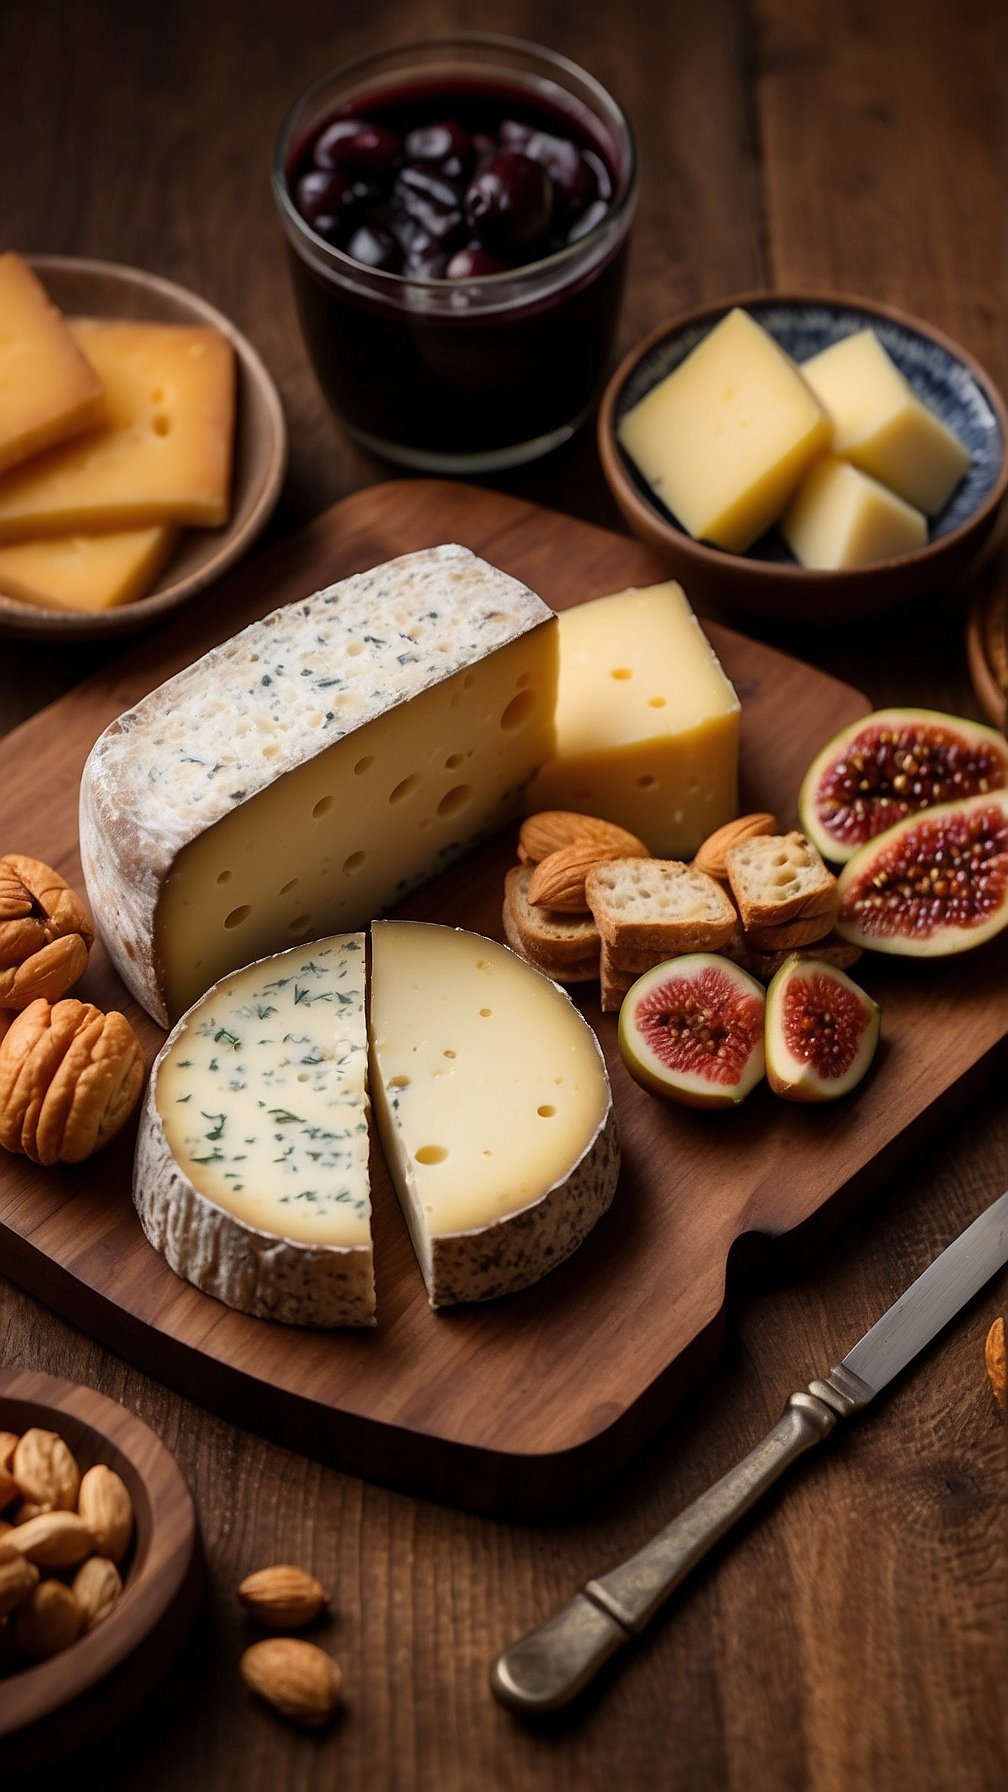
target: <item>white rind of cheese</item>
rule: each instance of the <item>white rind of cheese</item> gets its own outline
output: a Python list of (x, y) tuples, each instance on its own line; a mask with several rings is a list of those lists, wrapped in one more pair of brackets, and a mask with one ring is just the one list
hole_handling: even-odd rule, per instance
[(368, 1175), (367, 1044), (364, 1005), (365, 936), (351, 933), (296, 947), (234, 973), (208, 992), (176, 1025), (155, 1061), (147, 1089), (135, 1156), (133, 1197), (145, 1234), (176, 1273), (229, 1306), (257, 1317), (308, 1326), (373, 1325), (375, 1306)]
[(416, 922), (379, 921), (373, 925), (370, 1004), (371, 1096), (379, 1134), (433, 1308), (489, 1299), (529, 1286), (575, 1251), (611, 1203), (619, 1174), (620, 1152), (609, 1080), (597, 1038), (565, 991), (504, 946), (464, 930)]
[(557, 664), (556, 616), (532, 591), (458, 545), (418, 551), (341, 582), (252, 624), (162, 685), (105, 729), (85, 763), (80, 792), (80, 845), (84, 877), (96, 923), (124, 983), (163, 1026), (228, 971), (291, 943), (361, 926), (518, 813), (525, 783), (553, 749)]

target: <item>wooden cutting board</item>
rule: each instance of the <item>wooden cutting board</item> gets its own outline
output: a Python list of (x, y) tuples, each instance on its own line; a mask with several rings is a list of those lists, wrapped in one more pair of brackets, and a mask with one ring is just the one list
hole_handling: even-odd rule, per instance
[[(373, 1165), (379, 1325), (373, 1332), (314, 1333), (255, 1320), (231, 1311), (176, 1277), (143, 1236), (130, 1199), (133, 1130), (85, 1165), (48, 1171), (6, 1155), (0, 1166), (0, 1267), (57, 1311), (193, 1399), (348, 1471), (478, 1509), (537, 1517), (562, 1510), (618, 1469), (712, 1361), (725, 1323), (727, 1290), (757, 1240), (809, 1234), (845, 1211), (970, 1090), (1008, 1027), (1008, 1003), (991, 998), (1008, 968), (1008, 939), (940, 965), (863, 959), (856, 974), (883, 1005), (883, 1044), (869, 1081), (848, 1101), (810, 1111), (787, 1105), (762, 1086), (736, 1114), (706, 1114), (670, 1107), (644, 1094), (625, 1073), (616, 1046), (616, 1017), (602, 1015), (593, 988), (578, 998), (607, 1052), (625, 1160), (614, 1206), (582, 1248), (534, 1289), (482, 1307), (432, 1314), (382, 1164)], [(346, 499), (298, 534), (232, 572), (201, 605), (0, 742), (3, 847), (52, 862), (80, 889), (76, 808), (80, 772), (94, 738), (113, 717), (177, 668), (267, 610), (404, 551), (456, 539), (528, 583), (556, 608), (663, 576), (659, 565), (640, 544), (495, 493), (445, 482), (418, 479), (375, 486)], [(794, 826), (797, 783), (814, 752), (835, 729), (869, 707), (860, 693), (765, 646), (710, 624), (708, 633), (743, 702), (742, 802)], [(512, 829), (413, 898), (404, 912), (501, 936), (500, 894), (517, 833)], [(127, 996), (100, 946), (77, 993), (105, 1007), (121, 1006), (136, 1025), (150, 1062), (163, 1036)]]

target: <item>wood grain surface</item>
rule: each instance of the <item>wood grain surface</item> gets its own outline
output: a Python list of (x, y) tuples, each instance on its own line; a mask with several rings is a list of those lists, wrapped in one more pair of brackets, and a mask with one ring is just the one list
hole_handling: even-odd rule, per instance
[[(798, 1267), (769, 1264), (737, 1304), (720, 1358), (660, 1437), (603, 1493), (552, 1525), (492, 1521), (380, 1488), (264, 1440), (170, 1390), (166, 1368), (139, 1369), (127, 1331), (104, 1347), (9, 1282), (0, 1283), (0, 1348), (5, 1366), (48, 1371), (100, 1389), (146, 1419), (172, 1450), (193, 1487), (208, 1555), (209, 1595), (188, 1647), (136, 1715), (73, 1765), (126, 1792), (174, 1792), (179, 1785), (295, 1792), (332, 1784), (367, 1792), (598, 1792), (613, 1785), (678, 1792), (999, 1792), (1008, 1777), (1008, 1459), (1005, 1426), (983, 1377), (983, 1339), (1008, 1290), (995, 1281), (875, 1412), (817, 1453), (693, 1582), (595, 1703), (548, 1730), (526, 1730), (492, 1702), (486, 1680), (495, 1651), (636, 1545), (717, 1476), (776, 1419), (789, 1392), (848, 1348), (914, 1275), (1008, 1182), (1008, 1118), (1001, 1079)], [(224, 310), (261, 353), (282, 394), (292, 441), (288, 480), (270, 535), (279, 541), (341, 498), (390, 475), (354, 446), (324, 409), (297, 334), (267, 181), (275, 126), (300, 89), (326, 67), (377, 42), (465, 26), (514, 32), (563, 49), (611, 85), (635, 122), (643, 182), (618, 350), (678, 309), (763, 285), (859, 291), (922, 316), (961, 341), (1006, 388), (1006, 12), (1000, 0), (707, 0), (632, 0), (618, 9), (560, 0), (381, 0), (370, 6), (272, 0), (168, 0), (156, 9), (121, 0), (8, 0), (0, 10), (0, 63), (11, 72), (0, 114), (3, 246), (124, 261), (181, 282)], [(333, 1590), (333, 1609), (314, 1634), (345, 1666), (346, 1713), (323, 1737), (296, 1734), (248, 1698), (236, 1670), (249, 1630), (233, 1593), (244, 1573), (277, 1559), (304, 1563)], [(938, 603), (899, 627), (822, 637), (751, 629), (883, 702), (920, 702), (977, 715), (956, 608)], [(0, 641), (0, 726), (10, 728), (112, 661), (109, 645), (63, 649)], [(588, 434), (544, 464), (491, 482), (500, 490), (618, 529)]]

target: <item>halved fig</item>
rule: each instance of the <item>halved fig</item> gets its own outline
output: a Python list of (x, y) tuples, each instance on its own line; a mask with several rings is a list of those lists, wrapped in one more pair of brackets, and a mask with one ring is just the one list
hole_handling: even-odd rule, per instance
[(796, 958), (783, 965), (772, 979), (767, 992), (765, 1024), (766, 1073), (771, 1088), (778, 1096), (797, 1102), (821, 1102), (845, 1096), (862, 1080), (875, 1054), (880, 1032), (881, 1008), (845, 972), (824, 961)]
[(763, 1028), (765, 989), (742, 968), (718, 954), (696, 953), (674, 958), (647, 971), (633, 984), (620, 1007), (619, 1046), (623, 1060), (634, 1079), (652, 1093), (690, 1106), (735, 1107), (764, 1075)]
[(859, 848), (911, 813), (1008, 787), (1008, 741), (993, 728), (936, 711), (892, 708), (877, 711), (843, 728), (817, 755), (802, 782), (798, 804), (801, 827), (827, 860), (845, 863)]
[(997, 791), (958, 803), (942, 805), (906, 818), (860, 849), (842, 868), (838, 880), (839, 911), (835, 929), (843, 938), (876, 952), (908, 956), (947, 956), (977, 947), (1008, 926), (1008, 792)]

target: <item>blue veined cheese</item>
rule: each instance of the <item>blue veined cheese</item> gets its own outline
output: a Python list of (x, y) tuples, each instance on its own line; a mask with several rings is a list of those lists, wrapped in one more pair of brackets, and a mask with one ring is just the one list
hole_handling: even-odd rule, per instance
[(260, 1317), (306, 1326), (374, 1324), (374, 1287), (370, 1220), (364, 936), (358, 933), (332, 937), (286, 951), (231, 974), (207, 993), (175, 1026), (153, 1066), (141, 1118), (134, 1170), (134, 1200), (146, 1235), (177, 1273), (230, 1306)]
[(598, 1039), (564, 991), (506, 947), (465, 930), (416, 922), (378, 921), (371, 929), (370, 1088), (382, 1149), (406, 1219), (433, 1308), (492, 1298), (533, 1284), (575, 1250), (608, 1207), (617, 1185), (620, 1156), (610, 1085)]
[(166, 682), (106, 728), (86, 761), (80, 791), (80, 848), (94, 920), (125, 983), (150, 1014), (165, 1026), (228, 971), (295, 942), (360, 927), (516, 814), (531, 773), (553, 752), (558, 653), (556, 616), (533, 592), (460, 546), (446, 545), (403, 556), (269, 614)]

